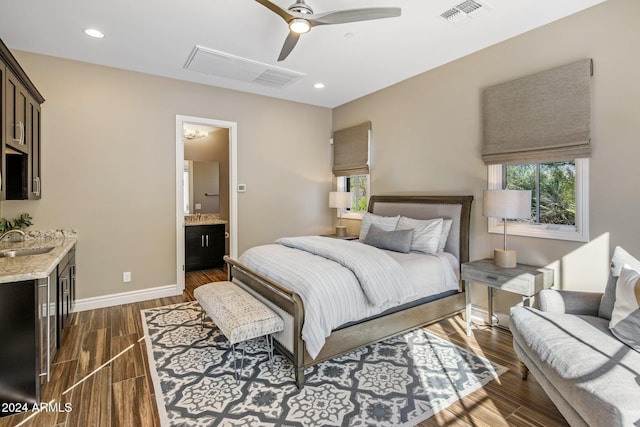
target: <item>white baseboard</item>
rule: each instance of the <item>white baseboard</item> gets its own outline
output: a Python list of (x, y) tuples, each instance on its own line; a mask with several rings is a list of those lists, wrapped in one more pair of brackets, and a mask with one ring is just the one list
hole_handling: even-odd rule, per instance
[(177, 285), (168, 285), (158, 287), (140, 290), (129, 291), (121, 293), (89, 298), (79, 299), (75, 301), (74, 312), (77, 312), (126, 304), (144, 301), (152, 299), (181, 295), (182, 291), (177, 289)]

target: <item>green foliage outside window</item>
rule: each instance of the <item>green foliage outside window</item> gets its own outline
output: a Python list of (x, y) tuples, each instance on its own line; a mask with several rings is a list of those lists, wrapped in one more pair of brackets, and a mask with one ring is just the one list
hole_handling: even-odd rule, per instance
[(567, 161), (563, 162), (510, 165), (503, 166), (505, 188), (509, 189), (532, 190), (532, 215), (531, 222), (535, 223), (550, 224), (575, 225), (576, 202), (575, 179), (575, 161)]
[(368, 197), (367, 190), (367, 175), (355, 175), (347, 178), (346, 188), (351, 192), (352, 205), (350, 210), (353, 212), (366, 212), (367, 210)]

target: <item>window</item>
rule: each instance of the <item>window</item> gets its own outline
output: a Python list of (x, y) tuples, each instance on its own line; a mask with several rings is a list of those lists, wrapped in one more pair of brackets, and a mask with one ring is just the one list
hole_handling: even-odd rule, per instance
[[(489, 189), (520, 189), (532, 191), (532, 216), (530, 220), (510, 221), (507, 231), (513, 235), (576, 241), (588, 241), (588, 159), (577, 159), (570, 161), (501, 165), (489, 165)], [(503, 233), (501, 221), (495, 218), (489, 218), (489, 233)]]
[(349, 191), (352, 195), (352, 203), (351, 208), (342, 210), (342, 218), (361, 219), (363, 215), (367, 210), (369, 195), (369, 174), (365, 175), (356, 175), (340, 177), (337, 178), (337, 191)]

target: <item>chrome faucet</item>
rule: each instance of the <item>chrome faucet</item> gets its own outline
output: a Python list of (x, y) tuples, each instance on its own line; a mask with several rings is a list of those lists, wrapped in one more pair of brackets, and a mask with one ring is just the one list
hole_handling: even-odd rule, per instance
[(9, 235), (13, 233), (17, 233), (22, 235), (24, 241), (25, 232), (19, 229), (11, 229), (13, 230), (9, 230), (1, 234), (0, 235), (0, 241), (1, 241), (8, 235)]

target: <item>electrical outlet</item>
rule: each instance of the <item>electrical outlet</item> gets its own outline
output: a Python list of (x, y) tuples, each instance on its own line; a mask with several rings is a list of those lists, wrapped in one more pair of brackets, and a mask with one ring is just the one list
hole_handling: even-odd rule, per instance
[(123, 272), (123, 282), (126, 283), (131, 282), (131, 272)]

